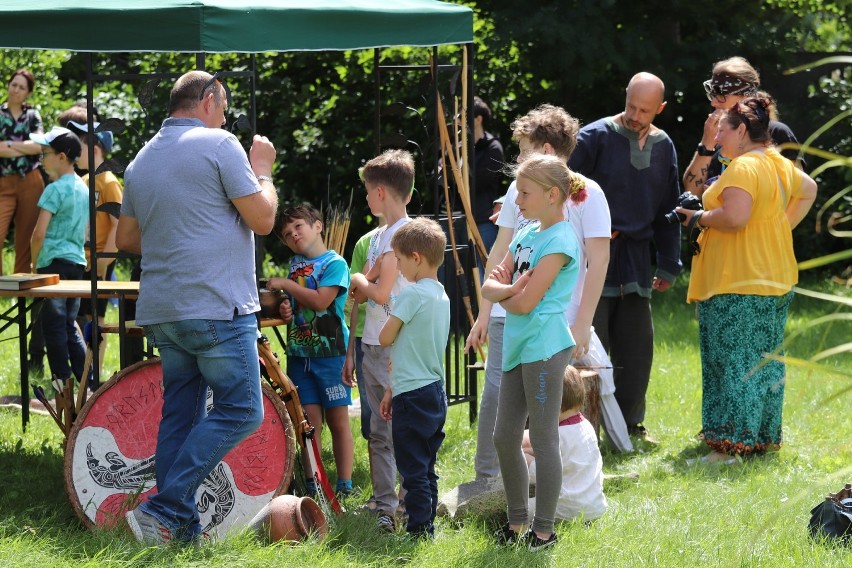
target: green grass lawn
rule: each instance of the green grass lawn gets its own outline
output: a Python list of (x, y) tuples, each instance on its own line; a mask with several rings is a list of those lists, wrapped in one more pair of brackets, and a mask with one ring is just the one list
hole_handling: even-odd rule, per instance
[[(498, 547), (491, 539), (492, 525), (471, 519), (461, 527), (439, 519), (436, 542), (412, 544), (379, 532), (367, 518), (350, 513), (332, 520), (330, 536), (322, 543), (310, 542), (297, 546), (263, 544), (245, 534), (201, 549), (144, 548), (123, 532), (90, 531), (84, 528), (73, 512), (63, 486), (63, 437), (48, 416), (34, 416), (25, 434), (21, 432), (19, 411), (0, 410), (0, 566), (208, 566), (265, 566), (284, 563), (296, 566), (389, 566), (848, 566), (852, 559), (845, 550), (812, 543), (806, 529), (810, 508), (852, 478), (852, 420), (848, 419), (848, 394), (831, 396), (849, 387), (852, 361), (848, 355), (831, 357), (822, 363), (846, 373), (846, 377), (789, 367), (784, 413), (784, 444), (781, 451), (734, 467), (688, 466), (686, 460), (706, 452), (694, 436), (700, 428), (700, 366), (694, 308), (684, 304), (685, 282), (681, 281), (675, 288), (653, 299), (656, 347), (646, 423), (650, 432), (662, 442), (658, 448), (626, 455), (614, 454), (605, 443), (603, 447), (605, 473), (638, 473), (638, 480), (607, 485), (609, 512), (589, 528), (573, 522), (558, 527), (559, 543), (553, 550), (536, 554)], [(793, 304), (787, 332), (804, 330), (790, 347), (790, 354), (802, 358), (850, 340), (852, 327), (849, 321), (807, 328), (810, 320), (836, 311), (835, 304), (798, 296)], [(475, 429), (468, 424), (467, 407), (452, 407), (447, 425), (447, 438), (439, 457), (440, 486), (442, 493), (474, 477)], [(18, 393), (17, 342), (0, 341), (0, 394)], [(370, 493), (365, 442), (357, 436), (354, 481), (359, 491), (345, 504), (352, 510)], [(108, 349), (105, 376), (118, 369), (116, 343)], [(820, 283), (821, 290), (852, 296), (848, 290), (834, 289)], [(330, 452), (325, 462), (334, 470)], [(9, 331), (0, 340), (14, 337)]]

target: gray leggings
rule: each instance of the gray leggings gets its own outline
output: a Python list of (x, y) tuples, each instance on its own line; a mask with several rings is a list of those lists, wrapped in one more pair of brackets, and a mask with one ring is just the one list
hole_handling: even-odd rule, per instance
[(529, 473), (521, 448), (525, 422), (529, 416), (530, 441), (534, 451), (537, 471), (536, 498), (536, 514), (531, 526), (534, 531), (548, 534), (552, 533), (557, 502), (560, 493), (562, 466), (559, 443), (558, 425), (562, 396), (564, 371), (570, 360), (571, 348), (560, 351), (546, 360), (519, 365), (504, 373), (501, 381), (494, 439), (506, 494), (508, 520), (510, 524), (527, 524), (528, 517)]

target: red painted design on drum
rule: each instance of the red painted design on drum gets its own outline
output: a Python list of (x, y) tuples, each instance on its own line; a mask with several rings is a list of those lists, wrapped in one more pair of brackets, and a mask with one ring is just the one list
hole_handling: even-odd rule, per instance
[(281, 459), (287, 452), (287, 438), (281, 435), (281, 428), (276, 410), (268, 397), (264, 396), (264, 420), (259, 429), (227, 454), (222, 461), (226, 462), (234, 472), (235, 482), (241, 492), (253, 496), (265, 494), (277, 487), (285, 472), (285, 460)]
[(110, 529), (121, 523), (124, 519), (125, 512), (133, 509), (140, 504), (146, 501), (157, 492), (156, 488), (146, 492), (139, 497), (132, 494), (117, 493), (108, 496), (101, 504), (96, 513), (95, 523), (100, 527)]
[(133, 376), (134, 380), (116, 382), (110, 389), (98, 392), (98, 412), (88, 413), (82, 427), (92, 426), (105, 428), (113, 434), (115, 441), (123, 456), (133, 459), (143, 459), (155, 454), (157, 436), (162, 413), (163, 400), (162, 395), (162, 366), (158, 364), (139, 368)]

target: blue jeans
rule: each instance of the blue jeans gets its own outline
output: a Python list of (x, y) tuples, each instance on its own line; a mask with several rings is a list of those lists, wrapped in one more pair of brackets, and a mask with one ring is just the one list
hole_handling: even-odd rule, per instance
[(393, 444), (397, 468), (403, 479), (403, 486), (406, 490), (405, 502), (408, 518), (407, 532), (417, 534), (435, 534), (433, 525), (436, 514), (438, 499), (438, 477), (434, 470), (438, 451), (445, 437), (443, 429), (447, 413), (447, 402), (442, 380), (440, 380), (423, 387), (394, 396), (392, 400), (393, 418), (392, 422)]
[[(146, 330), (149, 341), (158, 348), (163, 367), (163, 406), (156, 451), (156, 474), (158, 493), (139, 508), (155, 517), (178, 538), (185, 540), (197, 538), (202, 533), (194, 495), (202, 482), (227, 453), (260, 426), (263, 416), (257, 344), (257, 320), (253, 314), (234, 316), (233, 321), (213, 320), (190, 320), (147, 325)], [(208, 386), (213, 392), (213, 407), (208, 415), (206, 404)]]
[[(44, 298), (40, 318), (44, 342), (51, 373), (56, 377), (63, 380), (69, 379), (72, 374), (80, 381), (83, 371), (87, 347), (77, 332), (75, 321), (78, 314), (80, 303), (80, 298)], [(61, 280), (81, 280), (85, 267), (62, 259), (54, 259), (50, 264), (36, 271), (41, 274), (58, 274)]]

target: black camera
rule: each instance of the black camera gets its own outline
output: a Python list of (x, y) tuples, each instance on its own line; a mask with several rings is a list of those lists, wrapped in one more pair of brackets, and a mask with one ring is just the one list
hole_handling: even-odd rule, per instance
[[(701, 199), (697, 196), (687, 191), (679, 195), (677, 199), (677, 206), (688, 210), (697, 211), (703, 209)], [(674, 210), (665, 215), (665, 218), (670, 224), (681, 223), (685, 220), (686, 216)]]

